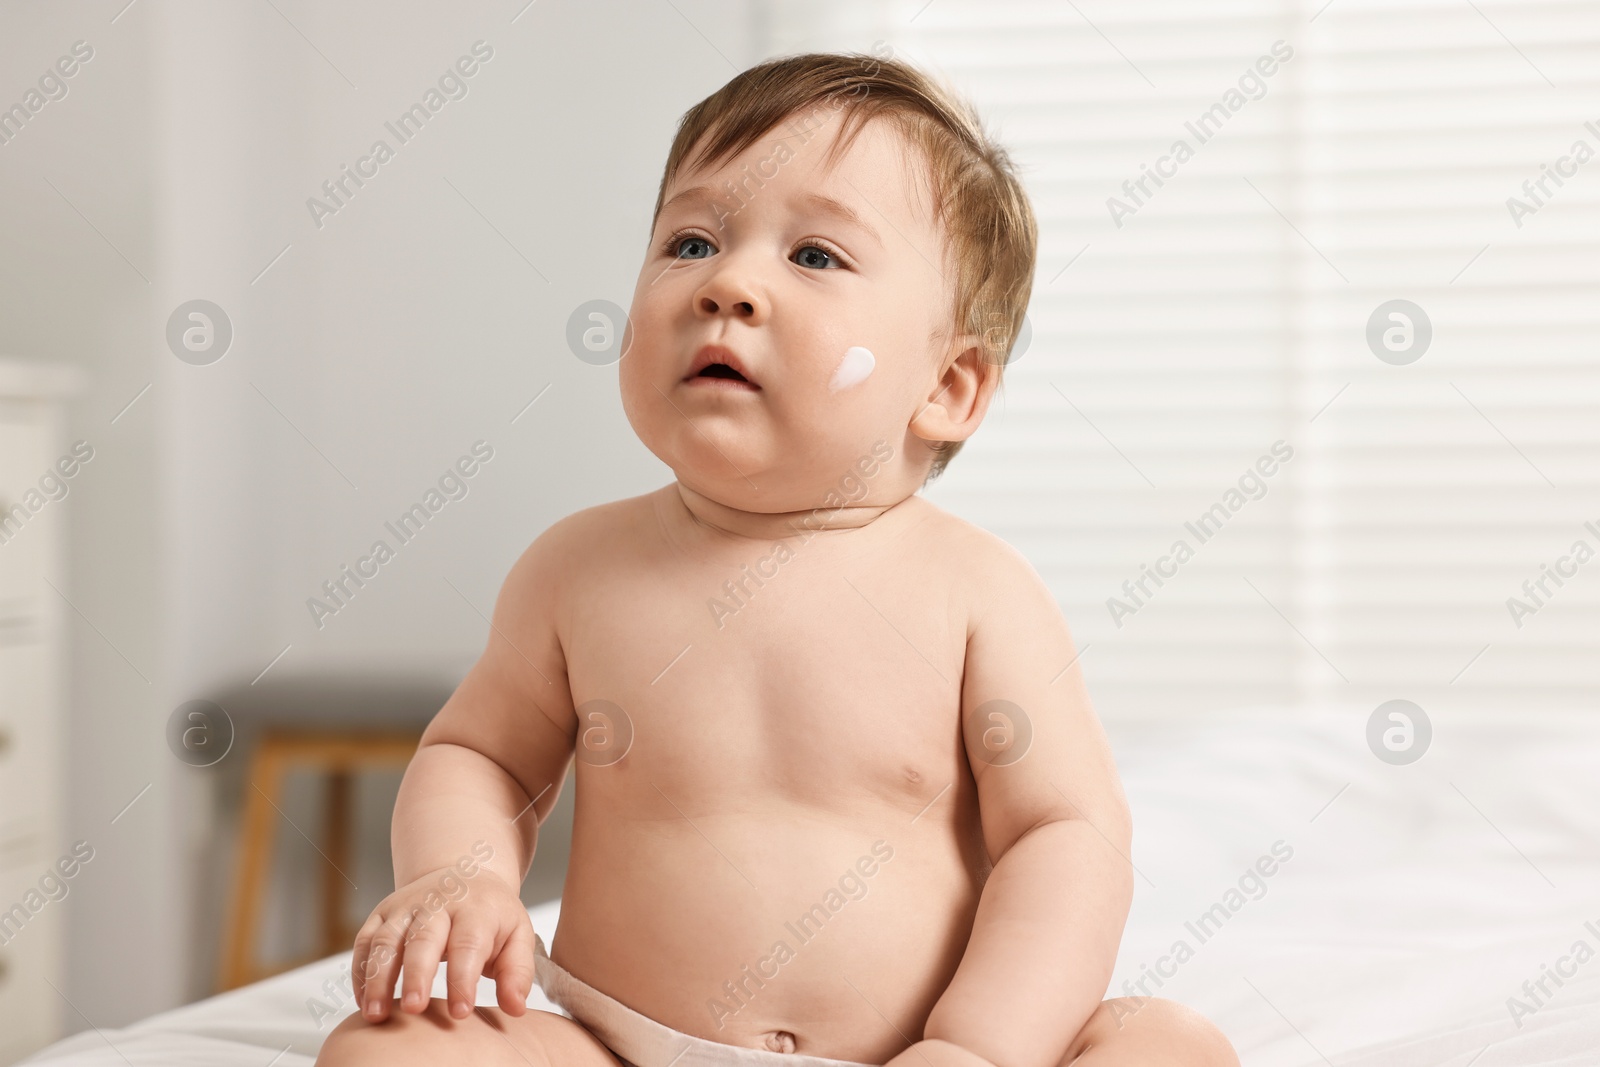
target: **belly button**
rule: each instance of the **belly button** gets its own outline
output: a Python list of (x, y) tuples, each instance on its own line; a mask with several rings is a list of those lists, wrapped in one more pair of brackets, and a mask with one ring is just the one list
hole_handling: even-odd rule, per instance
[(765, 1042), (768, 1050), (781, 1053), (792, 1053), (795, 1049), (795, 1039), (792, 1033), (780, 1030), (769, 1033), (766, 1037)]

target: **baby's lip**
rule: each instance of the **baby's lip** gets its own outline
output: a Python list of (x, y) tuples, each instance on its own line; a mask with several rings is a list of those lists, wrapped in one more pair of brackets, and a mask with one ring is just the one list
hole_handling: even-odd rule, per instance
[[(714, 344), (707, 344), (698, 349), (683, 380), (688, 381), (699, 376), (705, 368), (718, 364), (724, 365), (754, 388), (761, 388), (753, 376), (748, 365), (735, 353), (725, 346)], [(737, 381), (728, 375), (713, 375)]]

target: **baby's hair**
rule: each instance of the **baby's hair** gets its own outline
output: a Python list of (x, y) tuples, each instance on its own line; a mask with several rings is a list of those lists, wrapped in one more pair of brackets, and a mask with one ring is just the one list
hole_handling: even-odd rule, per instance
[[(652, 233), (669, 185), (680, 170), (714, 166), (740, 153), (788, 118), (805, 116), (821, 107), (844, 110), (843, 129), (826, 159), (829, 164), (850, 145), (868, 119), (883, 117), (921, 154), (930, 180), (935, 224), (947, 237), (947, 260), (955, 263), (952, 334), (971, 333), (984, 337), (984, 358), (1000, 376), (1022, 326), (1030, 295), (1036, 258), (1037, 226), (1031, 205), (1008, 153), (986, 134), (975, 108), (951, 89), (904, 62), (868, 53), (802, 53), (774, 58), (742, 72), (683, 115), (667, 159), (651, 223)], [(938, 477), (965, 442), (935, 443), (934, 460), (926, 480)]]

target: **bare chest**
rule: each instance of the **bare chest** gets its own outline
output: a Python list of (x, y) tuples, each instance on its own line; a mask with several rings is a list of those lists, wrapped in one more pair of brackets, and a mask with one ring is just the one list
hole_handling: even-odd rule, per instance
[(587, 583), (567, 622), (565, 650), (573, 703), (579, 714), (578, 761), (607, 769), (605, 787), (682, 798), (681, 802), (714, 810), (732, 801), (852, 812), (869, 798), (914, 811), (957, 780), (965, 766), (960, 744), (959, 714), (966, 631), (965, 613), (948, 577), (893, 544), (851, 551), (814, 543), (777, 542), (745, 552), (685, 553), (668, 546), (616, 565)]

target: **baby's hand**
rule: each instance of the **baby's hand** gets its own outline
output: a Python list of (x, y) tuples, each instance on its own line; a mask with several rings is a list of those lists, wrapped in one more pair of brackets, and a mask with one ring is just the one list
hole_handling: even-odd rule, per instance
[(411, 1014), (425, 1010), (441, 957), (447, 960), (448, 1009), (453, 1018), (464, 1018), (473, 1010), (479, 975), (488, 974), (496, 981), (499, 1008), (514, 1017), (524, 1014), (534, 975), (532, 925), (515, 887), (488, 869), (479, 868), (470, 879), (462, 879), (455, 867), (445, 867), (421, 876), (384, 898), (359, 930), (354, 945), (352, 976), (355, 998), (368, 1022), (382, 1022), (388, 1015), (396, 977), (403, 965), (401, 1009)]

